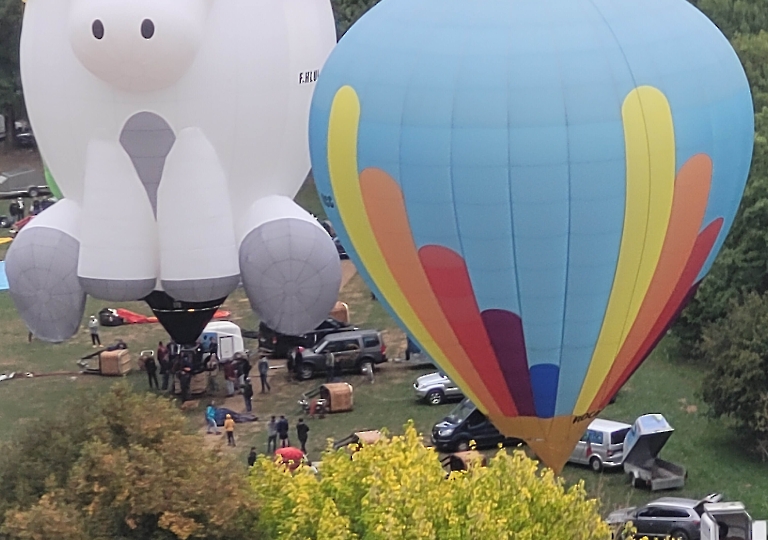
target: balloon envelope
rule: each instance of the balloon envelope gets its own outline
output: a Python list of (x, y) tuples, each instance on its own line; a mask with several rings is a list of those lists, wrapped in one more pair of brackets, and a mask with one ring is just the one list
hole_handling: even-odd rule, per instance
[(711, 266), (736, 213), (750, 166), (753, 135), (753, 109), (748, 83), (733, 49), (715, 26), (685, 0), (618, 2), (611, 0), (491, 0), (469, 4), (461, 0), (383, 0), (345, 35), (327, 62), (312, 102), (310, 143), (314, 175), (325, 207), (347, 250), (374, 291), (407, 330), (506, 435), (524, 438), (548, 465), (560, 469), (580, 436), (652, 349)]
[(22, 79), (29, 116), (47, 166), (66, 200), (54, 206), (19, 235), (8, 253), (8, 274), (11, 296), (29, 328), (40, 338), (59, 342), (74, 335), (82, 318), (86, 294), (108, 301), (147, 300), (174, 339), (193, 342), (218, 305), (242, 282), (253, 307), (277, 331), (299, 333), (312, 329), (324, 319), (336, 301), (341, 274), (335, 245), (315, 219), (291, 201), (310, 170), (306, 133), (310, 102), (319, 71), (337, 39), (329, 0), (111, 0), (33, 0), (25, 8), (20, 49)]

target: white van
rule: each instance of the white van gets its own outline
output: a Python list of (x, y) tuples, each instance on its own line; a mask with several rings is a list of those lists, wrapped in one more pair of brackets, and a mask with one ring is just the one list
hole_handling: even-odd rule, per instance
[(237, 324), (227, 321), (211, 321), (205, 328), (200, 338), (203, 344), (212, 340), (216, 343), (220, 362), (230, 361), (237, 352), (245, 352), (244, 342), (242, 336), (241, 328)]
[(624, 461), (624, 455), (623, 451), (624, 441), (632, 426), (624, 423), (601, 419), (595, 419), (590, 424), (587, 430), (577, 444), (570, 457), (568, 462), (589, 465), (594, 472), (599, 472), (605, 467), (617, 467), (622, 465)]

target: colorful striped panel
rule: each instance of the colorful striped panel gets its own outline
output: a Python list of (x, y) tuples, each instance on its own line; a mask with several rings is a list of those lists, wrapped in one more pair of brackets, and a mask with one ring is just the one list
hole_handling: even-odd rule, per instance
[(660, 257), (672, 208), (675, 174), (675, 152), (674, 129), (669, 103), (663, 93), (652, 87), (645, 86), (634, 89), (625, 99), (622, 111), (624, 123), (627, 169), (627, 186), (624, 227), (615, 278), (599, 337), (574, 412), (577, 416), (586, 413), (603, 383), (623, 342), (634, 322), (649, 288)]
[[(474, 393), (480, 395), (489, 394), (503, 414), (516, 415), (517, 410), (511, 400), (508, 389), (504, 387), (502, 374), (495, 362), (493, 353), (488, 357), (489, 348), (480, 351), (486, 360), (478, 366), (473, 361), (474, 350), (466, 348), (466, 343), (460, 339), (461, 329), (457, 333), (435, 295), (423, 267), (412, 236), (402, 192), (396, 181), (387, 173), (378, 169), (366, 169), (361, 173), (360, 182), (364, 204), (376, 241), (397, 284), (433, 340), (447, 356), (453, 367), (467, 383)], [(386, 295), (391, 291), (381, 289)]]

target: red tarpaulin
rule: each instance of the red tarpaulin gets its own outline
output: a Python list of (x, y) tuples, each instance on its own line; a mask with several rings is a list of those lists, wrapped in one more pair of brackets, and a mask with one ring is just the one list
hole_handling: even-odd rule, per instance
[[(124, 320), (125, 324), (134, 324), (157, 323), (158, 321), (157, 317), (152, 316), (148, 317), (122, 308), (117, 308), (116, 311), (119, 317), (120, 317)], [(218, 310), (214, 313), (213, 319), (217, 319), (228, 318), (232, 313), (228, 311)]]

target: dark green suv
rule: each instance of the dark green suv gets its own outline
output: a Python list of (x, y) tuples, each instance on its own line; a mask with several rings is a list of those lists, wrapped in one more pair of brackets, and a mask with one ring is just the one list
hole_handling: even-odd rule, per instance
[(375, 365), (386, 362), (386, 348), (379, 332), (375, 330), (355, 330), (326, 335), (316, 346), (309, 348), (298, 347), (289, 354), (288, 367), (299, 379), (305, 380), (310, 379), (318, 374), (325, 374), (327, 370), (328, 356), (332, 352), (336, 368), (336, 373), (347, 372), (354, 372), (363, 373)]

